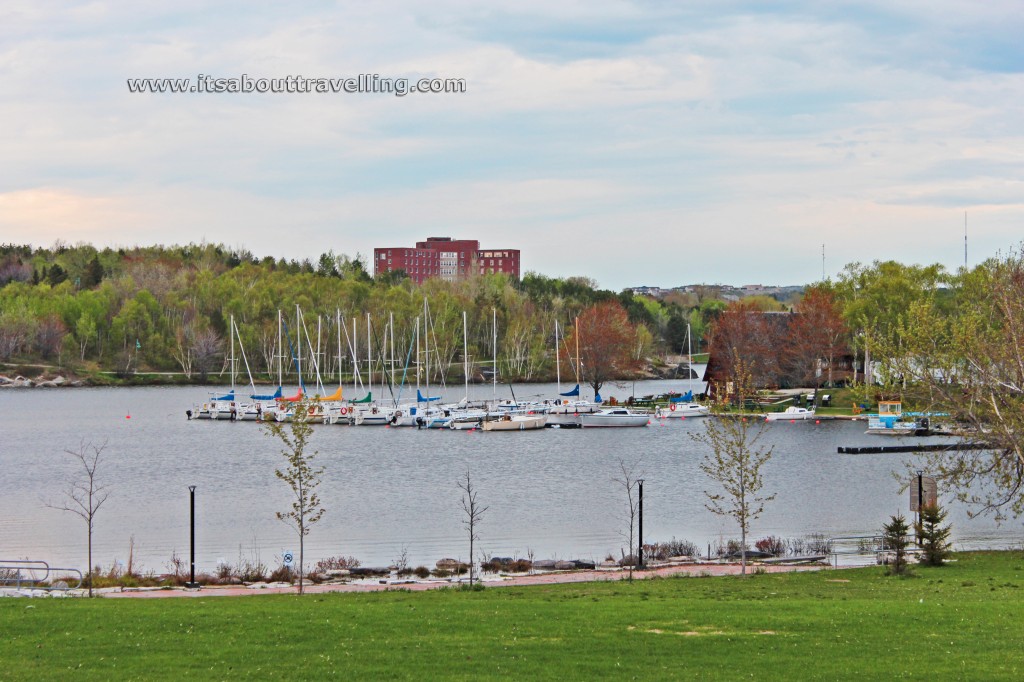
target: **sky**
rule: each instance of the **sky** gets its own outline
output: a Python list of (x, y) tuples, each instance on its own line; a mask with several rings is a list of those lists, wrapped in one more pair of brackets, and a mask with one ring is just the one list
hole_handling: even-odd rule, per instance
[[(689, 283), (802, 284), (833, 276), (849, 263), (883, 260), (962, 267), (966, 215), (969, 265), (1020, 245), (1024, 232), (1024, 3), (1013, 1), (758, 2), (570, 1), (471, 2), (466, 0), (278, 3), (270, 2), (63, 2), (4, 0), (0, 16), (0, 242), (49, 246), (56, 241), (116, 246), (212, 242), (276, 257), (316, 259), (324, 251), (371, 257), (374, 246), (409, 246), (432, 235), (480, 240), (483, 248), (519, 248), (525, 271), (560, 277), (582, 275), (614, 290), (636, 285), (673, 286)], [(202, 74), (216, 78), (355, 77), (465, 79), (463, 93), (130, 93), (128, 78), (197, 78)]]

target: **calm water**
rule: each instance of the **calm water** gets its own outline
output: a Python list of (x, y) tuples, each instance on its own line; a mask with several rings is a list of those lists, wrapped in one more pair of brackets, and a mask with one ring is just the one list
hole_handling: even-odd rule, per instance
[[(705, 428), (701, 419), (633, 429), (491, 433), (357, 427), (319, 427), (313, 441), (326, 472), (319, 492), (327, 513), (307, 539), (307, 556), (354, 555), (366, 565), (389, 564), (406, 547), (413, 565), (467, 554), (457, 482), (468, 470), (479, 489), (479, 502), (490, 507), (479, 526), (481, 551), (497, 555), (598, 559), (620, 552), (627, 523), (624, 490), (611, 480), (620, 474), (618, 461), (637, 462), (645, 474), (644, 526), (646, 540), (690, 539), (702, 546), (737, 535), (732, 524), (704, 510), (703, 493), (711, 484), (697, 467), (705, 451), (689, 435)], [(113, 493), (96, 518), (95, 557), (104, 566), (127, 558), (130, 537), (135, 537), (136, 558), (146, 568), (164, 572), (174, 551), (187, 559), (189, 540), (188, 485), (197, 485), (197, 562), (202, 570), (258, 552), (269, 564), (286, 549), (298, 549), (294, 533), (273, 515), (289, 508), (288, 488), (273, 475), (283, 461), (278, 445), (255, 424), (185, 420), (184, 410), (208, 394), (197, 388), (0, 390), (0, 559), (32, 557), (60, 565), (85, 566), (84, 522), (44, 505), (61, 499), (62, 487), (75, 470), (64, 451), (83, 442), (108, 443), (100, 477)], [(855, 535), (874, 533), (891, 514), (909, 507), (892, 474), (907, 458), (899, 455), (836, 455), (837, 445), (880, 444), (880, 438), (865, 435), (863, 421), (770, 424), (768, 438), (776, 453), (764, 471), (766, 491), (778, 493), (752, 531), (754, 536)], [(1018, 545), (1024, 536), (1019, 520), (998, 527), (988, 518), (968, 520), (965, 509), (945, 496), (958, 547)], [(683, 382), (641, 382), (603, 391), (621, 398), (686, 386)], [(554, 396), (554, 386), (523, 386), (516, 397)], [(481, 396), (491, 397), (489, 386), (473, 390)], [(449, 391), (451, 399), (461, 398), (462, 388)]]

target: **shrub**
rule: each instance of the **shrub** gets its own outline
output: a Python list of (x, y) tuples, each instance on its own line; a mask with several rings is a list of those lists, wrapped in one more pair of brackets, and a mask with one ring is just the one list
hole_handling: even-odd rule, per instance
[(313, 568), (312, 573), (324, 573), (330, 570), (346, 570), (358, 567), (362, 564), (359, 560), (351, 556), (346, 557), (341, 555), (334, 557), (329, 557), (318, 561)]
[(418, 566), (412, 570), (412, 573), (422, 580), (430, 576), (430, 571), (427, 567), (423, 566)]
[(700, 550), (695, 543), (685, 540), (678, 540), (673, 537), (670, 541), (664, 542), (658, 542), (644, 546), (645, 556), (659, 560), (665, 560), (671, 557), (678, 556), (685, 556), (696, 557), (700, 555)]
[(775, 557), (781, 556), (785, 554), (787, 549), (785, 541), (781, 538), (774, 536), (770, 536), (759, 540), (755, 543), (755, 548), (759, 551), (769, 554)]
[(270, 582), (286, 582), (291, 583), (293, 579), (292, 570), (288, 567), (282, 565), (277, 568), (270, 574), (269, 579)]
[(833, 546), (830, 538), (823, 534), (819, 533), (815, 533), (807, 536), (806, 541), (806, 551), (810, 554), (831, 554)]

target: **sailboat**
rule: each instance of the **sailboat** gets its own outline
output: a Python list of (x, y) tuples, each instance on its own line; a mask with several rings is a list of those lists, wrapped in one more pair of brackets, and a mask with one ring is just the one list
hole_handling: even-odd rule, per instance
[(592, 414), (602, 410), (599, 398), (593, 402), (580, 399), (579, 367), (580, 363), (578, 323), (577, 317), (575, 338), (576, 342), (576, 362), (573, 367), (577, 383), (573, 389), (565, 392), (561, 391), (559, 339), (559, 331), (557, 319), (555, 323), (556, 372), (559, 398), (551, 406), (548, 412), (547, 424), (552, 427), (567, 428), (582, 428), (581, 415)]
[(693, 385), (692, 352), (690, 327), (688, 323), (687, 327), (688, 373), (688, 391), (681, 396), (669, 398), (668, 407), (657, 407), (655, 414), (656, 418), (665, 419), (671, 419), (675, 418), (684, 419), (688, 417), (707, 417), (710, 413), (710, 408), (694, 401)]

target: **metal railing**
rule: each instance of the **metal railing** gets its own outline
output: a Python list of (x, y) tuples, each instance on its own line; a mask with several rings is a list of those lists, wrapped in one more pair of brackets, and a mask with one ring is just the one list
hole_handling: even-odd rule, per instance
[(51, 567), (48, 562), (37, 560), (6, 560), (0, 559), (0, 589), (7, 588), (41, 590), (52, 591), (56, 590), (63, 591), (80, 588), (83, 581), (83, 576), (80, 570), (72, 568)]

